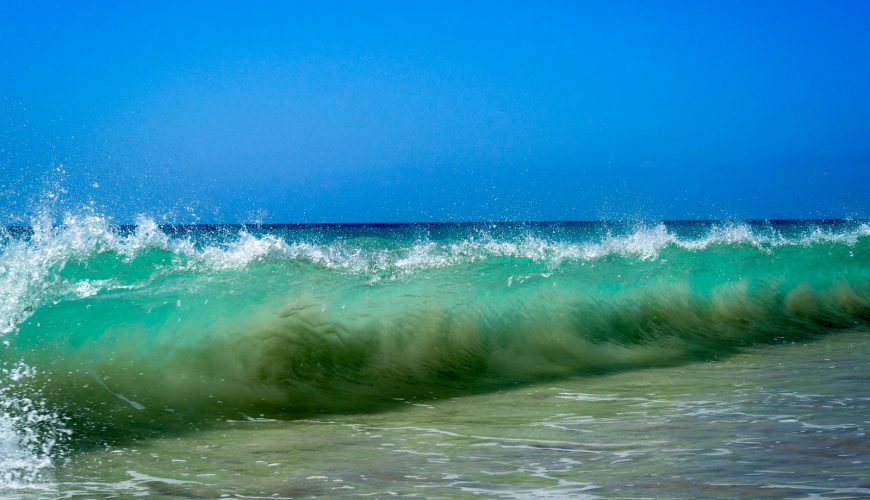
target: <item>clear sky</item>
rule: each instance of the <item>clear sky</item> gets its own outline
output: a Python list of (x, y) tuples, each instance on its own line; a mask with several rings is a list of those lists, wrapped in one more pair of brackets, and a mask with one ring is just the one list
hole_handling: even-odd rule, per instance
[(129, 222), (137, 212), (175, 222), (332, 222), (377, 221), (870, 217), (870, 1), (513, 2), (217, 2), (42, 2), (0, 0), (0, 223), (20, 220), (53, 197), (66, 209), (89, 203), (118, 222)]

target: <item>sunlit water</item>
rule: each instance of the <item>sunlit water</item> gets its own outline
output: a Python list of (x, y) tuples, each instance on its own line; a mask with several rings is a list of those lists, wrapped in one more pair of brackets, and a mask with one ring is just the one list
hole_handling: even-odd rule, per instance
[(220, 228), (160, 228), (144, 218), (135, 228), (112, 228), (99, 216), (69, 217), (60, 227), (37, 219), (32, 229), (7, 229), (0, 234), (0, 353), (0, 496), (286, 497), (352, 495), (622, 497), (870, 497), (870, 442), (864, 432), (870, 420), (868, 329), (870, 318), (870, 227), (861, 222), (421, 226)]

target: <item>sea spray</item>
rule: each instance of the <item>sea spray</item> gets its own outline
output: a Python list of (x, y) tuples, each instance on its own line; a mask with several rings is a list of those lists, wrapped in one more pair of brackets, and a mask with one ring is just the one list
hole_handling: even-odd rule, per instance
[(7, 367), (0, 367), (0, 441), (0, 489), (43, 489), (49, 481), (53, 463), (65, 455), (65, 445), (71, 433), (65, 426), (64, 418), (57, 412), (50, 409), (40, 397), (40, 391), (30, 384), (37, 371), (22, 363)]

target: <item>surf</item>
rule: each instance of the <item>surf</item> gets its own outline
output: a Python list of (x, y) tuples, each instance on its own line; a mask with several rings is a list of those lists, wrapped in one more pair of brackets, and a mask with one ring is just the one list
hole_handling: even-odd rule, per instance
[[(26, 228), (6, 228), (0, 238), (0, 321), (4, 378), (0, 394), (4, 445), (19, 454), (17, 470), (39, 471), (56, 450), (196, 428), (212, 420), (378, 410), (406, 398), (441, 398), (552, 379), (719, 359), (750, 345), (800, 342), (837, 331), (867, 328), (870, 314), (870, 227), (862, 221), (775, 223), (647, 223), (292, 226), (161, 226), (143, 217), (134, 226), (116, 227), (97, 214), (67, 215), (59, 225), (40, 218)], [(27, 436), (29, 419), (41, 419), (42, 434)]]

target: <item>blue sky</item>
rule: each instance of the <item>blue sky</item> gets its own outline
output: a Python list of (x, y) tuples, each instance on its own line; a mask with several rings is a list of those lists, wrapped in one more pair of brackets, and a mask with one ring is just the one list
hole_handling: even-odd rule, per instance
[(870, 201), (870, 3), (866, 2), (197, 2), (1, 2), (0, 13), (0, 222), (20, 221), (45, 204), (69, 211), (88, 204), (121, 223), (139, 213), (174, 222), (345, 222), (378, 221), (869, 217)]

